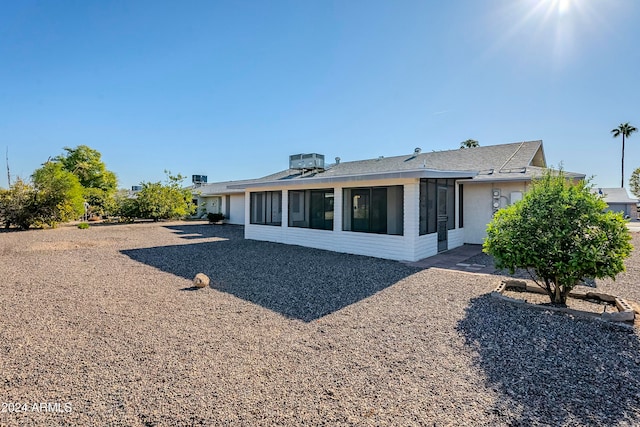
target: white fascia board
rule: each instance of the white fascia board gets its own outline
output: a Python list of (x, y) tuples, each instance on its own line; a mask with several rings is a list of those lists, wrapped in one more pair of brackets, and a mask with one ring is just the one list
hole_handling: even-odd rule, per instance
[[(514, 173), (513, 175), (505, 176), (498, 176), (489, 178), (485, 178), (481, 176), (476, 178), (465, 178), (460, 180), (461, 183), (482, 183), (505, 182), (517, 182), (532, 181), (533, 179), (537, 179), (542, 178), (542, 175), (525, 175), (517, 176), (518, 174)], [(586, 175), (582, 174), (574, 174), (569, 175), (565, 174), (566, 178), (574, 180), (581, 180), (585, 179)]]
[(200, 192), (194, 191), (193, 194), (196, 194), (204, 197), (221, 196), (226, 195), (241, 194), (245, 193), (240, 189), (227, 189), (229, 190), (224, 190), (209, 192)]
[(229, 185), (228, 188), (233, 189), (257, 188), (262, 187), (279, 187), (298, 186), (302, 184), (318, 184), (341, 183), (349, 183), (362, 181), (383, 180), (414, 178), (452, 178), (457, 179), (472, 178), (478, 174), (474, 171), (448, 171), (424, 169), (413, 170), (390, 172), (370, 173), (354, 175), (348, 175), (325, 177), (320, 177), (300, 178), (289, 180), (279, 180), (259, 182), (245, 184)]

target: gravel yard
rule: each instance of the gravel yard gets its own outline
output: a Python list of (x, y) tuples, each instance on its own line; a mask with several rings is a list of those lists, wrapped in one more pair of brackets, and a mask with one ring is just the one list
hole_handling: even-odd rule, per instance
[[(242, 239), (242, 227), (210, 225), (198, 222), (92, 226), (88, 231), (66, 226), (55, 230), (0, 233), (0, 403), (0, 425), (92, 425), (133, 426), (225, 425), (470, 425), (640, 425), (640, 332), (605, 322), (528, 309), (489, 297), (501, 277), (438, 269), (420, 270), (397, 262)], [(616, 281), (598, 281), (597, 288), (640, 302), (640, 251), (635, 251), (624, 274)], [(190, 280), (200, 271), (212, 278), (211, 287), (194, 291)], [(634, 246), (640, 249), (640, 233), (634, 233)]]

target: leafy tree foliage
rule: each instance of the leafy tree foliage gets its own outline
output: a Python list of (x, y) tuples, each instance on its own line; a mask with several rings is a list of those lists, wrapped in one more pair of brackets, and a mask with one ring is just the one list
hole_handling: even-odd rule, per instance
[(117, 187), (117, 180), (116, 175), (112, 172), (107, 170), (105, 165), (101, 158), (101, 153), (85, 145), (80, 145), (75, 148), (64, 147), (66, 154), (55, 157), (54, 161), (62, 164), (64, 169), (74, 174), (78, 179), (83, 189), (83, 195), (85, 199), (96, 213), (101, 214), (109, 213), (115, 209), (115, 204), (114, 197)]
[(35, 192), (35, 201), (33, 207), (36, 225), (45, 225), (54, 226), (61, 222), (65, 222), (79, 218), (84, 212), (84, 202), (82, 186), (74, 174), (64, 169), (61, 163), (53, 162), (46, 162), (42, 167), (36, 170), (32, 176)]
[(479, 142), (475, 140), (471, 139), (469, 139), (460, 143), (460, 149), (467, 148), (479, 147)]
[(624, 166), (625, 144), (625, 138), (629, 138), (632, 133), (637, 132), (637, 128), (631, 125), (628, 122), (620, 124), (617, 128), (614, 128), (611, 132), (614, 138), (619, 137), (617, 136), (622, 136), (622, 152), (621, 165), (622, 163), (621, 170), (621, 188), (625, 187), (624, 186)]
[(115, 209), (115, 201), (113, 197), (117, 184), (116, 176), (113, 172), (107, 171), (99, 152), (84, 145), (73, 148), (65, 147), (66, 154), (57, 157), (52, 161), (48, 161), (31, 175), (32, 185), (19, 179), (7, 190), (0, 190), (0, 220), (6, 227), (17, 226), (24, 229), (34, 226), (50, 225), (54, 227), (57, 223), (76, 219), (84, 213), (85, 200), (93, 207), (95, 212), (101, 214)]
[(636, 168), (633, 172), (630, 179), (630, 189), (632, 193), (635, 197), (640, 198), (640, 168)]
[(107, 191), (115, 191), (117, 186), (117, 180), (114, 173), (107, 170), (105, 165), (101, 158), (101, 153), (85, 145), (80, 145), (75, 148), (64, 147), (66, 154), (58, 156), (53, 160), (62, 164), (64, 169), (76, 175), (81, 185), (86, 188), (95, 188)]
[(167, 175), (167, 179), (166, 183), (156, 182), (153, 183), (149, 182), (142, 183), (142, 189), (138, 192), (134, 198), (122, 197), (119, 200), (121, 216), (128, 218), (137, 218), (152, 219), (156, 221), (160, 219), (176, 219), (185, 217), (193, 213), (195, 208), (192, 202), (192, 195), (189, 189), (182, 188), (182, 182), (186, 178), (179, 174), (175, 176), (171, 175), (169, 171), (164, 171)]
[(128, 190), (120, 190), (115, 196), (115, 203), (117, 207), (115, 211), (118, 216), (125, 220), (133, 220), (136, 218), (140, 218), (141, 216), (138, 209), (137, 199), (130, 196)]
[(19, 178), (7, 189), (0, 189), (0, 222), (4, 223), (5, 228), (9, 228), (14, 225), (22, 229), (28, 229), (35, 220), (35, 197), (36, 193), (33, 186)]
[(584, 181), (574, 183), (567, 180), (562, 171), (555, 173), (547, 171), (542, 178), (534, 182), (531, 189), (522, 200), (498, 211), (488, 226), (483, 250), (494, 257), (498, 268), (505, 268), (513, 272), (518, 268), (528, 269), (538, 285), (545, 289), (552, 303), (565, 304), (568, 293), (584, 278), (613, 278), (625, 269), (623, 260), (630, 255), (632, 247), (629, 242), (631, 237), (621, 214), (605, 211), (606, 205), (600, 197), (594, 194)]

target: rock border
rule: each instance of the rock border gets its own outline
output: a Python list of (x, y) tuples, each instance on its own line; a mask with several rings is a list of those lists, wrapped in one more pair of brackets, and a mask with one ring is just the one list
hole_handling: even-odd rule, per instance
[(513, 303), (520, 304), (526, 304), (537, 309), (548, 310), (582, 316), (597, 318), (607, 321), (620, 322), (624, 322), (634, 324), (634, 321), (640, 328), (640, 322), (635, 322), (637, 318), (636, 313), (629, 302), (620, 297), (598, 292), (571, 291), (568, 296), (577, 299), (597, 299), (615, 304), (618, 312), (606, 313), (599, 314), (585, 311), (562, 307), (544, 306), (529, 303), (525, 301), (503, 295), (503, 293), (508, 287), (519, 289), (526, 292), (542, 294), (547, 293), (537, 285), (530, 285), (526, 281), (520, 280), (509, 279), (507, 280), (502, 280), (498, 286), (491, 292), (491, 296), (500, 299)]

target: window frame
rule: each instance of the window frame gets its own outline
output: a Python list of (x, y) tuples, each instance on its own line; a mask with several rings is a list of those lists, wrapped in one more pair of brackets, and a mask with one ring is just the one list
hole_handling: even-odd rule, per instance
[[(250, 224), (257, 225), (280, 226), (282, 225), (282, 190), (270, 191), (250, 192)], [(274, 211), (274, 202), (278, 209)], [(274, 222), (274, 212), (276, 220)]]
[[(293, 190), (288, 190), (288, 208), (289, 212), (288, 219), (288, 226), (294, 228), (302, 228), (322, 230), (333, 230), (334, 226), (334, 205), (335, 191), (331, 188), (325, 188), (321, 189), (315, 189)], [(317, 197), (320, 196), (322, 200), (321, 206), (318, 206)], [(315, 218), (313, 217), (320, 212), (322, 218)]]
[[(456, 228), (456, 214), (460, 211), (460, 207), (456, 208), (456, 179), (448, 178), (421, 178), (419, 186), (419, 236), (437, 233), (438, 229), (438, 194), (441, 188), (446, 187), (447, 191), (446, 199), (447, 221), (447, 230), (452, 230)], [(459, 224), (462, 224), (462, 217), (459, 215)], [(461, 202), (461, 194), (459, 194), (459, 201)]]
[[(360, 232), (364, 233), (394, 235), (404, 236), (404, 185), (391, 185), (389, 186), (375, 186), (343, 188), (343, 231)], [(363, 203), (356, 203), (356, 197), (361, 198)]]

